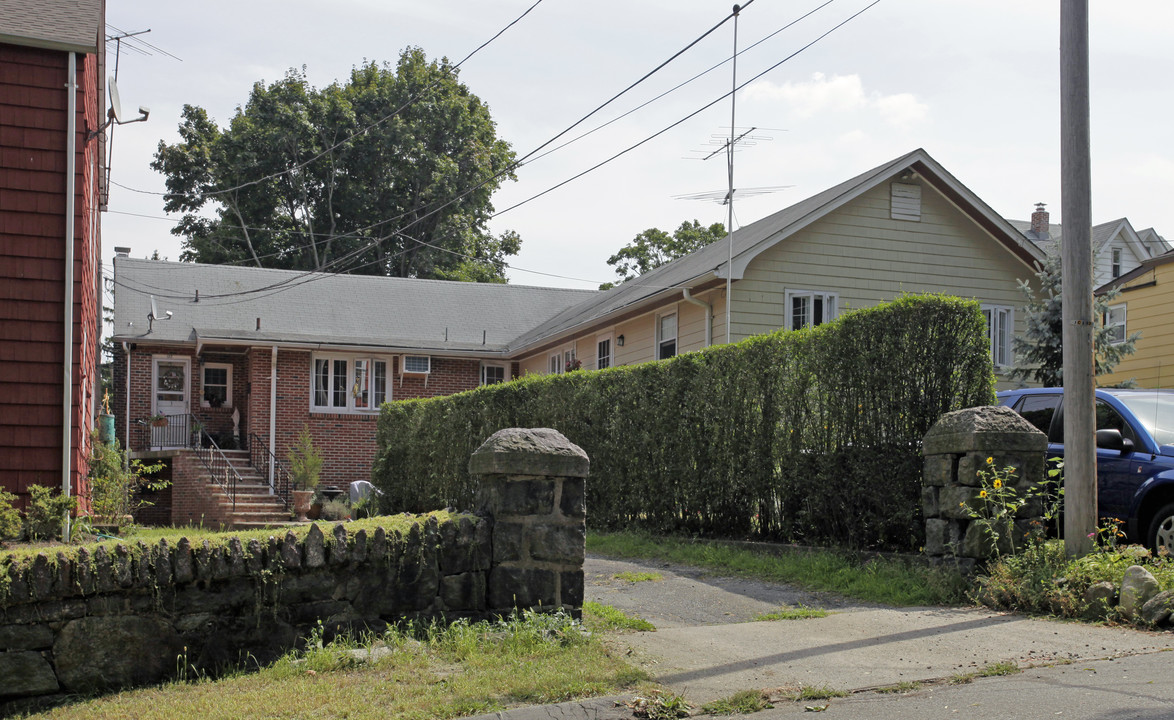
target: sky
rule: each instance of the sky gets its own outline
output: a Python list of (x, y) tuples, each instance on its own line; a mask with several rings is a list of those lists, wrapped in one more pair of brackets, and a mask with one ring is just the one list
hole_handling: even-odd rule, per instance
[[(737, 42), (740, 51), (772, 35), (737, 58), (737, 83), (761, 76), (727, 99), (733, 80), (729, 62), (659, 99), (660, 95), (732, 56), (734, 23), (727, 22), (661, 70), (565, 136), (555, 146), (611, 120), (609, 125), (522, 167), (494, 196), (493, 232), (518, 231), (523, 241), (506, 274), (516, 284), (588, 288), (616, 278), (606, 259), (647, 228), (673, 229), (685, 221), (727, 222), (727, 206), (679, 196), (726, 192), (728, 167), (723, 153), (703, 161), (730, 133), (731, 113), (739, 133), (756, 128), (734, 156), (734, 226), (738, 228), (920, 147), (1005, 218), (1027, 220), (1037, 202), (1047, 203), (1052, 222), (1060, 222), (1059, 1), (1019, 0), (751, 0), (738, 15)], [(123, 45), (116, 79), (126, 120), (139, 105), (151, 108), (148, 121), (114, 129), (109, 210), (103, 217), (103, 255), (108, 274), (115, 246), (130, 246), (132, 257), (180, 258), (182, 239), (170, 233), (178, 217), (163, 212), (164, 177), (149, 168), (159, 142), (175, 143), (183, 104), (201, 105), (222, 128), (246, 100), (253, 83), (278, 81), (289, 68), (302, 68), (315, 88), (348, 78), (352, 67), (367, 60), (394, 63), (406, 46), (458, 62), (512, 22), (518, 22), (460, 66), (460, 80), (489, 106), (499, 134), (520, 156), (545, 143), (730, 16), (727, 0), (542, 0), (518, 21), (536, 0), (305, 0), (179, 3), (138, 0), (107, 0), (107, 35), (151, 30), (136, 37), (158, 48), (145, 55)], [(1152, 228), (1174, 240), (1174, 123), (1170, 123), (1174, 66), (1174, 3), (1155, 0), (1090, 3), (1093, 224), (1128, 216), (1135, 229)], [(638, 148), (557, 189), (538, 195), (638, 143)], [(109, 43), (108, 64), (114, 69), (115, 44)]]

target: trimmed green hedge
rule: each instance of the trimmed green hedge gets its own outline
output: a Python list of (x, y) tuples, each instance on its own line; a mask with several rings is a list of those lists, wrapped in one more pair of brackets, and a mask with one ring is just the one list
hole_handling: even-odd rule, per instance
[(916, 549), (925, 534), (920, 510), (921, 438), (942, 413), (994, 402), (994, 382), (985, 322), (976, 302), (935, 295), (906, 295), (893, 302), (849, 313), (819, 328), (774, 333), (646, 364), (549, 376), (531, 376), (446, 397), (384, 404), (378, 428), (379, 451), (372, 478), (397, 511), (420, 512), (447, 506), (470, 507), (475, 485), (466, 470), (471, 453), (492, 433), (507, 427), (553, 427), (584, 449), (592, 461), (588, 489), (588, 523), (595, 529), (636, 529), (756, 538), (860, 548)]

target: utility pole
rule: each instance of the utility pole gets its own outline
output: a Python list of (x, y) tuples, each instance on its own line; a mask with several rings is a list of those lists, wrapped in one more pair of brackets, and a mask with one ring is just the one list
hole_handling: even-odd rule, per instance
[(1062, 332), (1064, 399), (1064, 525), (1066, 554), (1072, 558), (1092, 552), (1097, 521), (1097, 501), (1093, 353), (1093, 321), (1091, 226), (1091, 193), (1088, 0), (1061, 0), (1061, 182), (1063, 235), (1062, 240)]

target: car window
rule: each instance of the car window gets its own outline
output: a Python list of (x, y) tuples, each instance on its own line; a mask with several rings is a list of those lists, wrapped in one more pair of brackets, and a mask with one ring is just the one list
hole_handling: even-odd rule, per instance
[(1137, 439), (1132, 429), (1122, 416), (1113, 408), (1103, 401), (1099, 400), (1096, 403), (1096, 429), (1115, 429), (1120, 431), (1123, 437), (1132, 441)]
[(1029, 422), (1043, 433), (1049, 434), (1053, 418), (1061, 400), (1061, 396), (1057, 394), (1049, 395), (1025, 395), (1016, 410)]

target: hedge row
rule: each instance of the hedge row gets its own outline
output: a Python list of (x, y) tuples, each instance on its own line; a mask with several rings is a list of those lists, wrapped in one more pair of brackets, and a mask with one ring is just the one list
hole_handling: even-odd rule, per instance
[(924, 535), (920, 511), (921, 438), (943, 412), (992, 402), (994, 382), (984, 319), (977, 303), (944, 296), (910, 295), (876, 307), (848, 313), (831, 323), (798, 332), (781, 331), (652, 363), (551, 376), (532, 376), (447, 397), (386, 403), (378, 427), (379, 452), (372, 477), (397, 511), (419, 512), (447, 506), (470, 507), (474, 485), (466, 469), (471, 453), (492, 433), (505, 427), (552, 427), (583, 448), (592, 461), (588, 490), (589, 525), (594, 529), (641, 528), (656, 532), (682, 532), (853, 547), (916, 548)]

